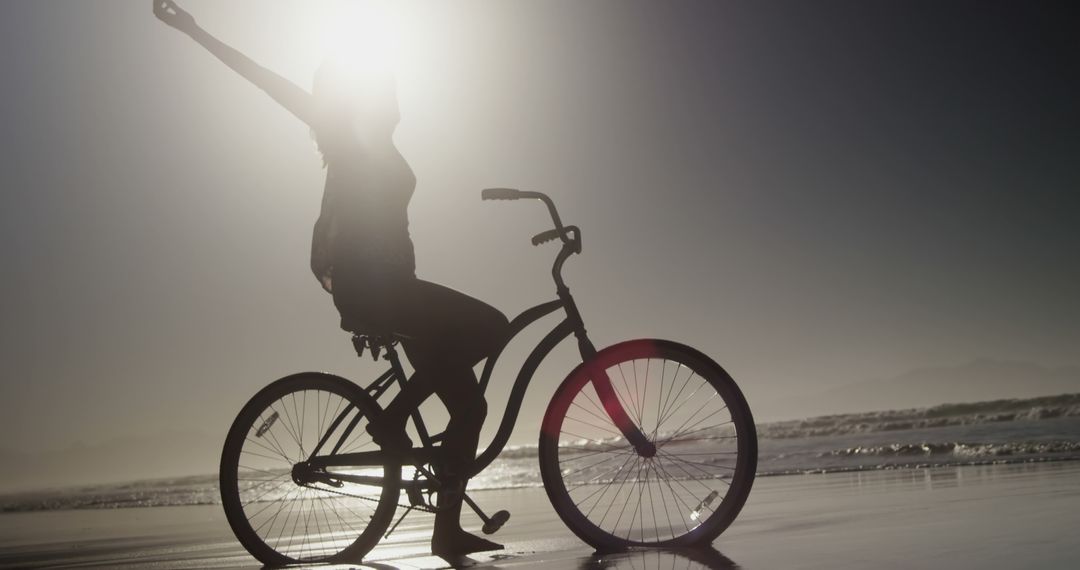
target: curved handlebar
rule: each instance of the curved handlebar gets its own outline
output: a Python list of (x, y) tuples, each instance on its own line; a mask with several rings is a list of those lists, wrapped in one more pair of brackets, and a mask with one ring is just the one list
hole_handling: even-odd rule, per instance
[[(575, 226), (564, 226), (560, 218), (553, 202), (547, 195), (537, 192), (529, 192), (508, 188), (490, 188), (482, 191), (482, 198), (486, 200), (497, 199), (509, 200), (524, 199), (537, 199), (542, 201), (547, 207), (555, 228), (541, 233), (533, 237), (532, 244), (539, 245), (557, 238), (562, 240), (563, 245), (557, 256), (552, 268), (552, 275), (561, 298), (569, 299), (569, 292), (562, 278), (561, 271), (564, 263), (572, 254), (580, 254), (582, 250), (581, 234), (580, 229)], [(570, 299), (569, 303), (573, 306)]]
[[(558, 229), (552, 229), (538, 234), (532, 238), (532, 245), (538, 246), (544, 243), (563, 237)], [(576, 253), (580, 253), (580, 229), (572, 225), (564, 227), (564, 232), (573, 234), (573, 237), (566, 238), (574, 243)]]
[(534, 237), (532, 241), (533, 245), (539, 245), (557, 238), (561, 239), (565, 246), (572, 248), (574, 253), (581, 253), (581, 232), (576, 226), (563, 226), (560, 218), (553, 202), (547, 195), (537, 192), (525, 191), (509, 188), (489, 188), (482, 190), (482, 200), (503, 200), (538, 199), (545, 203), (554, 222), (555, 228), (541, 233)]
[(521, 199), (522, 192), (518, 190), (509, 188), (490, 188), (482, 190), (482, 200), (512, 200)]
[(549, 241), (562, 237), (557, 229), (553, 229), (540, 233), (533, 237), (531, 241), (534, 246), (538, 246)]

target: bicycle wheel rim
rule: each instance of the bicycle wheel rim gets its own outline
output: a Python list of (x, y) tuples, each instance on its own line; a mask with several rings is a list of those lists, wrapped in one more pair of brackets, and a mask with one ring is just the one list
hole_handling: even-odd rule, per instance
[[(363, 474), (382, 476), (383, 487), (361, 486), (339, 481), (339, 488), (325, 482), (295, 481), (291, 467), (304, 459), (337, 421), (320, 455), (327, 455), (343, 435), (338, 453), (377, 449), (366, 436), (366, 418), (376, 413), (377, 407), (356, 385), (337, 377), (314, 373), (290, 376), (265, 387), (241, 410), (230, 431), (222, 456), (220, 479), (223, 505), (230, 525), (243, 546), (260, 561), (272, 565), (358, 561), (376, 544), (392, 518), (398, 493), (396, 470), (366, 469)], [(356, 470), (340, 470), (355, 474)]]
[[(646, 340), (623, 343), (601, 351), (593, 361), (576, 369), (560, 387), (548, 407), (540, 440), (541, 471), (549, 497), (566, 524), (585, 541), (600, 548), (631, 546), (684, 546), (711, 541), (731, 523), (745, 502), (756, 470), (756, 433), (748, 407), (733, 380), (718, 364), (694, 349), (670, 341)], [(658, 450), (654, 457), (641, 457), (608, 418), (587, 372), (598, 368), (606, 371), (620, 403)]]

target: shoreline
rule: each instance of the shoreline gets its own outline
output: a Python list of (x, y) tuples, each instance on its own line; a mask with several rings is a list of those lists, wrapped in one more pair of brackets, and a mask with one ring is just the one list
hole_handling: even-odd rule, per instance
[[(221, 500), (183, 503), (137, 504), (110, 504), (48, 508), (10, 508), (4, 501), (18, 498), (40, 496), (45, 497), (62, 496), (72, 492), (149, 483), (165, 483), (178, 480), (197, 478), (208, 478), (217, 479), (217, 474), (184, 476), (176, 479), (167, 478), (75, 487), (51, 488), (0, 495), (0, 516), (11, 514), (30, 513), (137, 509), (206, 506), (221, 506)], [(768, 478), (861, 473), (913, 471), (932, 469), (936, 470), (975, 467), (1002, 466), (1080, 462), (1080, 456), (1062, 457), (1035, 457), (1015, 459), (975, 460), (962, 462), (940, 463), (915, 463), (860, 466), (845, 466), (836, 468), (757, 472), (755, 480)], [(544, 489), (542, 483), (494, 487), (469, 488), (469, 494), (477, 494), (536, 489)], [(216, 486), (214, 496), (217, 497)]]
[[(466, 562), (494, 568), (535, 567), (678, 568), (747, 567), (865, 568), (886, 561), (904, 561), (904, 567), (1007, 568), (1023, 567), (1068, 568), (1080, 555), (1080, 545), (1072, 536), (1080, 525), (1080, 462), (1042, 462), (1017, 464), (871, 471), (762, 478), (756, 483), (746, 507), (730, 528), (713, 543), (714, 551), (677, 552), (642, 550), (616, 555), (597, 555), (563, 525), (543, 494), (530, 489), (480, 491), (474, 497), (486, 511), (508, 508), (513, 517), (495, 538), (507, 547), (504, 551), (475, 556)], [(261, 566), (237, 544), (218, 504), (168, 508), (92, 509), (6, 513), (0, 516), (0, 568), (114, 567), (197, 568), (257, 568)], [(371, 552), (363, 568), (446, 568), (447, 563), (428, 554), (432, 515), (411, 513), (397, 530)], [(464, 527), (475, 532), (481, 522), (471, 512), (462, 518)]]

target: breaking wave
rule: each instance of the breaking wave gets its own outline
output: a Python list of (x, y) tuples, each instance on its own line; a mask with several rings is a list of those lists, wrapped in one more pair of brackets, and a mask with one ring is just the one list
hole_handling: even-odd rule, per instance
[[(989, 464), (1080, 460), (1080, 393), (1053, 397), (936, 406), (929, 408), (837, 415), (759, 425), (758, 476)], [(219, 504), (218, 476), (208, 475), (43, 491), (0, 496), (0, 512), (49, 511), (67, 509), (98, 509)], [(468, 483), (471, 490), (541, 487), (536, 445), (508, 447), (491, 466)], [(719, 453), (717, 441), (729, 432), (718, 430), (679, 444), (681, 452), (692, 453), (703, 462), (721, 466), (731, 461), (731, 456)], [(576, 476), (586, 479), (603, 475), (598, 469), (582, 469)]]
[(1080, 441), (1053, 441), (1048, 442), (982, 443), (949, 442), (939, 443), (897, 443), (881, 446), (857, 446), (829, 451), (820, 456), (824, 457), (911, 457), (915, 456), (930, 457), (948, 456), (967, 459), (1007, 457), (1033, 455), (1080, 454)]
[(1080, 394), (1065, 395), (1025, 399), (1011, 399), (962, 404), (946, 404), (932, 407), (849, 414), (830, 415), (804, 419), (762, 424), (758, 426), (758, 437), (776, 439), (829, 436), (975, 425), (1004, 422), (1035, 421), (1067, 417), (1080, 417)]

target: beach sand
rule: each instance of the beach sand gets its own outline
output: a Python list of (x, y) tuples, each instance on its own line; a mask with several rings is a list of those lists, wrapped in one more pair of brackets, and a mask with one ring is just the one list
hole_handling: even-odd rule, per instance
[[(507, 546), (504, 552), (477, 555), (464, 562), (475, 567), (510, 568), (951, 568), (1075, 568), (1080, 555), (1080, 462), (1065, 462), (803, 475), (759, 478), (742, 514), (708, 551), (636, 551), (612, 555), (597, 555), (562, 525), (541, 488), (475, 492), (473, 496), (486, 510), (509, 509), (513, 517), (495, 538)], [(60, 567), (183, 568), (257, 568), (261, 566), (235, 542), (219, 506), (193, 506), (0, 514), (0, 568)], [(372, 553), (363, 568), (446, 568), (448, 563), (427, 554), (431, 515), (412, 515)], [(466, 528), (477, 529), (479, 521), (472, 517)]]

